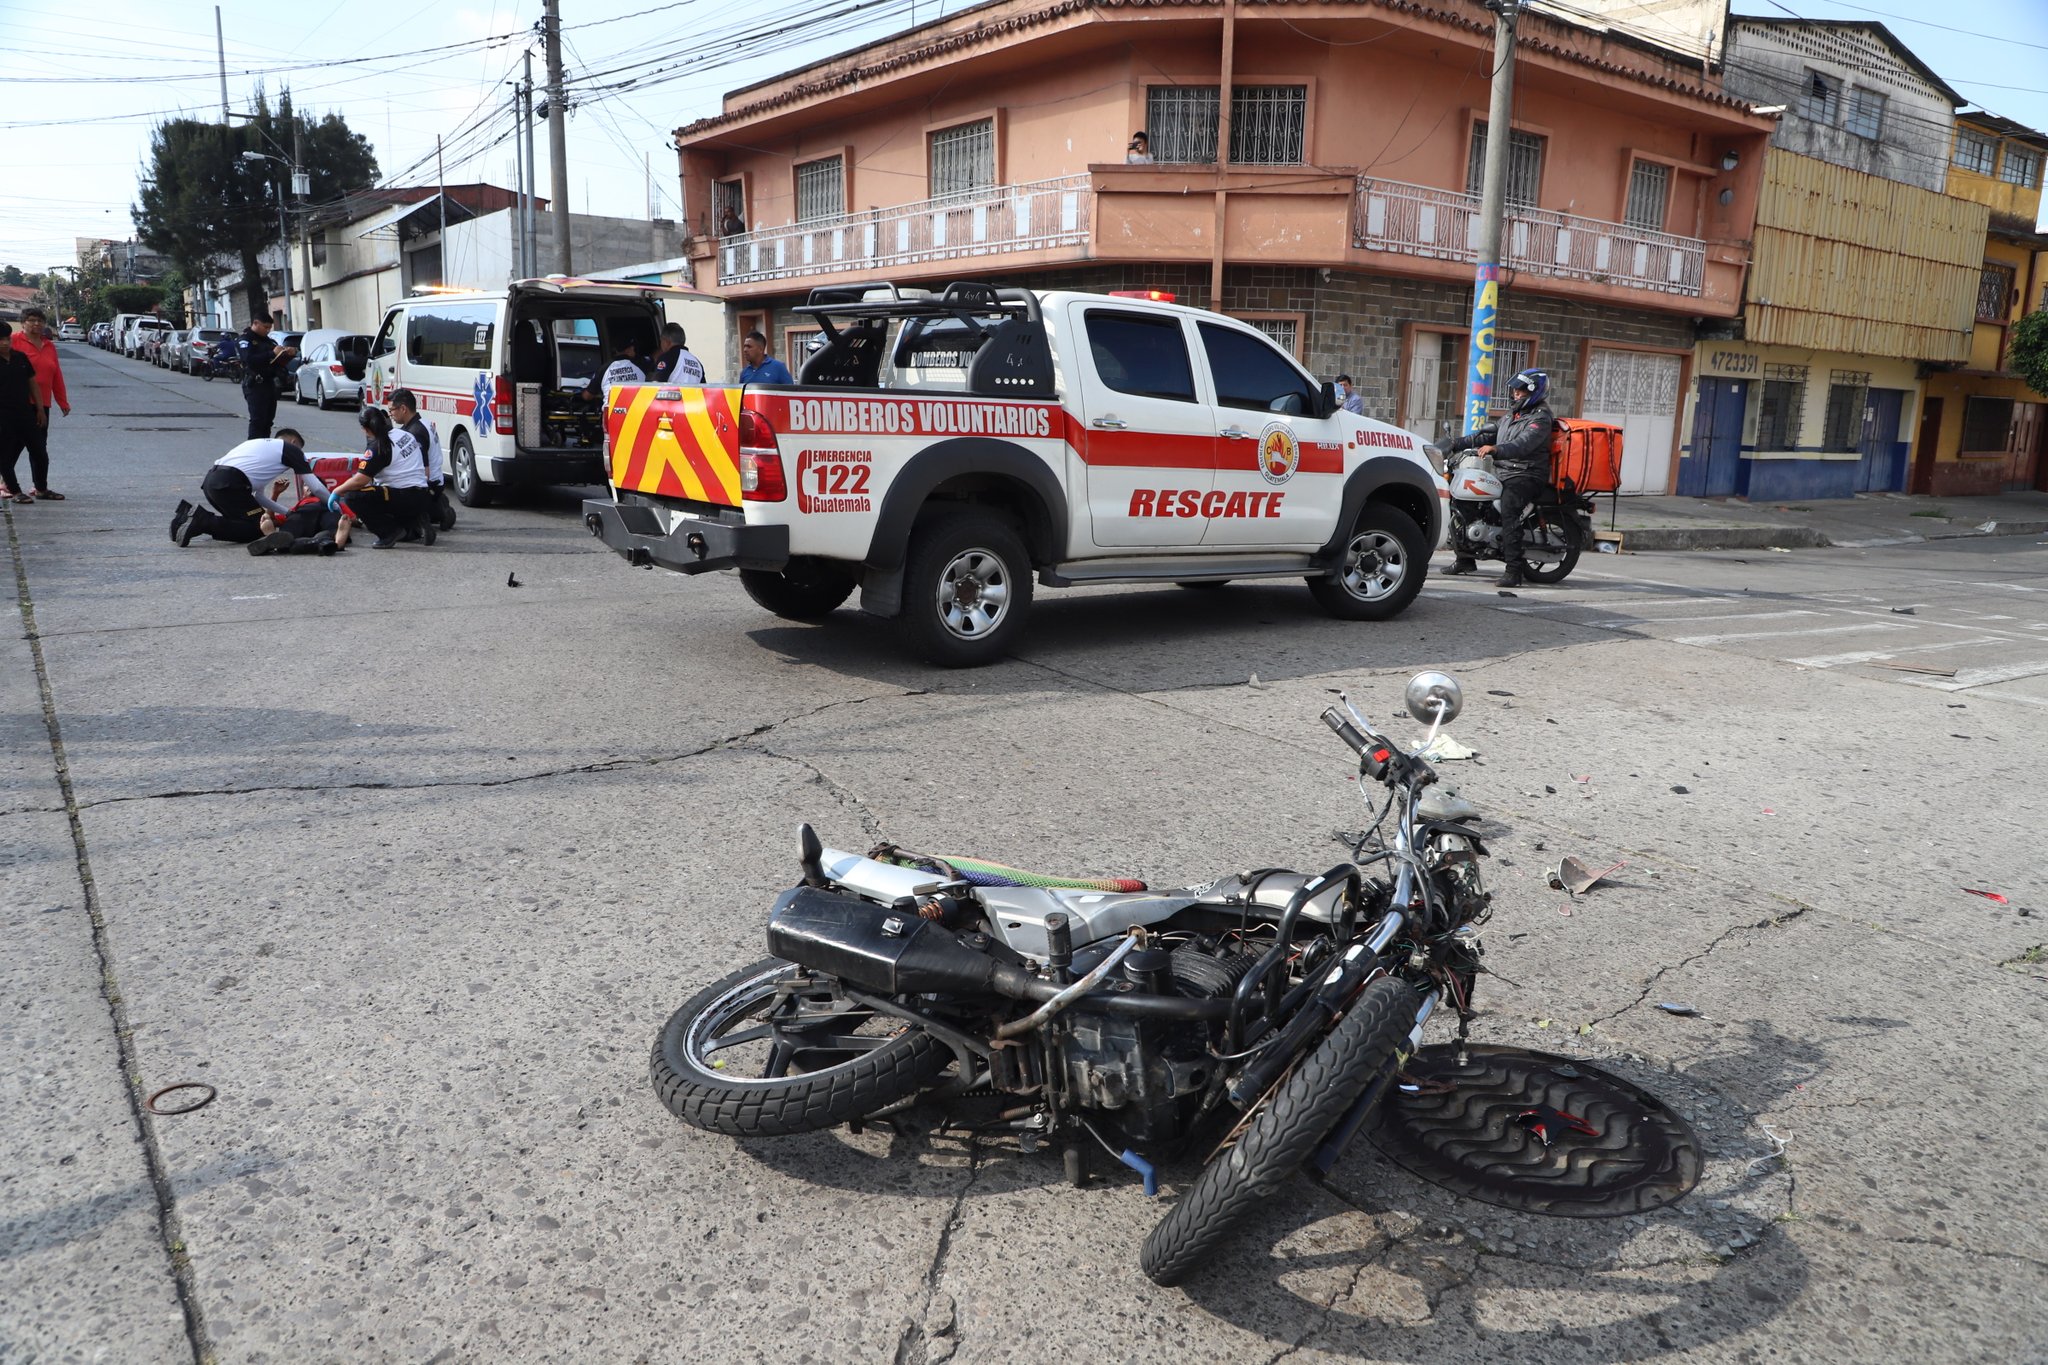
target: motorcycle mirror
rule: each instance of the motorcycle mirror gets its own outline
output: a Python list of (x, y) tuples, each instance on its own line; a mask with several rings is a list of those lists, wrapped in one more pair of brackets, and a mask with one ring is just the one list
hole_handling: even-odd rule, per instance
[(1430, 725), (1446, 724), (1456, 718), (1462, 708), (1462, 688), (1455, 678), (1440, 671), (1425, 671), (1414, 676), (1407, 685), (1405, 700), (1408, 711), (1418, 721)]

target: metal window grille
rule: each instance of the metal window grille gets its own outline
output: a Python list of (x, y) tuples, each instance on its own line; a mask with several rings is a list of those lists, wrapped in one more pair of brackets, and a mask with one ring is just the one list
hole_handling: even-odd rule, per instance
[(1867, 396), (1867, 386), (1853, 383), (1831, 383), (1828, 394), (1823, 437), (1823, 448), (1830, 451), (1847, 451), (1856, 449), (1860, 441)]
[(808, 222), (841, 216), (845, 211), (843, 156), (837, 155), (798, 165), (796, 169), (796, 217), (798, 222)]
[(1631, 170), (1624, 221), (1627, 225), (1641, 229), (1660, 232), (1664, 229), (1668, 201), (1670, 168), (1660, 163), (1636, 161)]
[[(1540, 136), (1511, 129), (1505, 201), (1512, 206), (1532, 207), (1536, 204), (1546, 139)], [(1477, 121), (1474, 126), (1468, 162), (1468, 194), (1482, 193), (1488, 129), (1486, 121)]]
[(1809, 69), (1798, 100), (1797, 111), (1801, 117), (1831, 126), (1836, 122), (1840, 107), (1841, 82), (1820, 72)]
[(1300, 164), (1304, 158), (1306, 86), (1234, 86), (1232, 90), (1230, 159), (1233, 164)]
[(733, 180), (715, 182), (713, 187), (714, 229), (722, 234), (723, 226), (729, 219), (736, 218), (744, 224), (745, 216), (742, 181)]
[(1961, 451), (1978, 453), (2004, 451), (2010, 443), (2014, 403), (2011, 399), (1971, 397), (1966, 399), (1961, 446)]
[(1857, 87), (1851, 91), (1844, 125), (1848, 132), (1873, 141), (1879, 138), (1887, 99), (1883, 93)]
[(930, 185), (933, 198), (959, 197), (975, 194), (993, 185), (995, 178), (993, 120), (985, 119), (934, 133), (930, 140)]
[(2001, 323), (2007, 320), (2010, 299), (2017, 272), (2011, 266), (1987, 262), (1983, 267), (1977, 299), (1976, 321)]
[(1991, 138), (1964, 130), (1958, 130), (1953, 160), (1955, 165), (1961, 168), (1985, 175), (1992, 174), (1996, 157), (1996, 142)]
[(2007, 144), (1999, 171), (1999, 180), (2026, 188), (2037, 188), (2041, 186), (2043, 159), (2041, 153), (2012, 144)]
[(1216, 157), (1219, 109), (1218, 86), (1151, 86), (1147, 92), (1147, 132), (1152, 155), (1157, 162), (1212, 163)]
[[(1516, 374), (1530, 366), (1531, 356), (1531, 342), (1499, 337), (1494, 354), (1494, 379), (1488, 407), (1489, 416), (1497, 419), (1509, 411), (1508, 381)], [(1458, 343), (1461, 350), (1468, 344), (1467, 339), (1460, 336)], [(1462, 401), (1458, 406), (1462, 413)]]
[(1270, 319), (1246, 318), (1241, 320), (1254, 329), (1262, 333), (1290, 355), (1297, 355), (1298, 322), (1294, 319)]
[(1760, 398), (1756, 448), (1761, 451), (1782, 451), (1796, 449), (1799, 443), (1808, 371), (1804, 366), (1766, 365)]

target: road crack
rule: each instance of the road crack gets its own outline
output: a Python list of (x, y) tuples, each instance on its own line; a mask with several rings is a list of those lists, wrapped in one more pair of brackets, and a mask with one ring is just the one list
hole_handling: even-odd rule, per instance
[(980, 1143), (971, 1133), (967, 1138), (968, 1174), (955, 1196), (924, 1279), (925, 1297), (918, 1314), (903, 1325), (893, 1359), (895, 1365), (939, 1365), (959, 1349), (957, 1303), (940, 1288), (955, 1231), (960, 1224), (965, 1202), (977, 1182), (980, 1170)]
[(44, 724), (73, 847), (76, 866), (120, 1072), (121, 1088), (126, 1097), (155, 1205), (157, 1232), (184, 1321), (186, 1338), (196, 1365), (206, 1365), (212, 1358), (205, 1321), (166, 1162), (145, 1109), (142, 1068), (133, 1043), (133, 1031), (114, 964), (114, 956), (71, 777), (48, 665), (35, 627), (34, 606), (17, 527), (11, 510), (7, 515), (8, 535), (16, 582), (18, 607), (30, 648)]
[(1660, 967), (1648, 978), (1641, 992), (1633, 1001), (1611, 1012), (1588, 1021), (1589, 1027), (1604, 1024), (1644, 1004), (1663, 977), (1700, 961), (1714, 953), (1737, 934), (1779, 927), (1802, 917), (1817, 908), (1803, 903), (1795, 903), (1795, 908), (1788, 913), (1768, 917), (1762, 920), (1730, 926), (1714, 936), (1703, 948), (1676, 961)]

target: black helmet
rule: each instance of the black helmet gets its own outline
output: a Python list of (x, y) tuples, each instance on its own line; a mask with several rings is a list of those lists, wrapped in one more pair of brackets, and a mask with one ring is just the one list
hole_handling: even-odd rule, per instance
[(1544, 370), (1531, 368), (1523, 370), (1514, 376), (1509, 385), (1509, 395), (1512, 409), (1516, 412), (1546, 401), (1548, 387), (1548, 375)]

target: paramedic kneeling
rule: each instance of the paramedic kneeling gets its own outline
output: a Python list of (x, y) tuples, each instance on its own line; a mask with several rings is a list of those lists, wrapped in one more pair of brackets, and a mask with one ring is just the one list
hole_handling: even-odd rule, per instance
[(294, 474), (303, 485), (324, 492), (324, 486), (313, 475), (303, 448), (303, 436), (288, 427), (269, 438), (247, 440), (226, 453), (210, 467), (201, 485), (208, 507), (181, 500), (169, 529), (172, 541), (183, 548), (197, 535), (207, 535), (217, 540), (246, 544), (254, 542), (275, 528), (270, 519), (283, 517), (288, 509), (273, 499), (270, 489), (281, 479)]
[[(422, 525), (431, 509), (425, 460), (417, 440), (407, 431), (394, 428), (390, 418), (383, 410), (365, 407), (358, 418), (367, 443), (364, 456), (356, 462), (354, 471), (328, 498), (329, 509), (343, 511), (348, 519), (359, 521), (376, 537), (372, 548), (393, 548), (404, 530)], [(427, 529), (427, 544), (433, 542), (433, 530)]]

